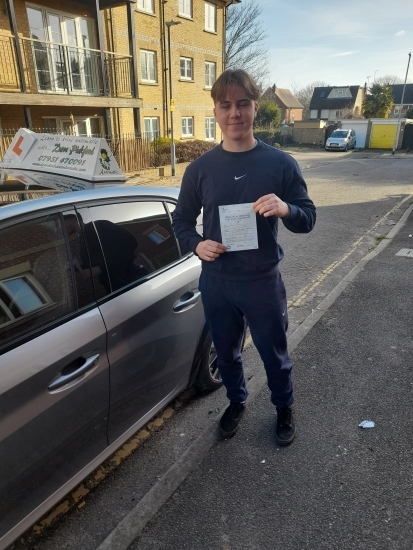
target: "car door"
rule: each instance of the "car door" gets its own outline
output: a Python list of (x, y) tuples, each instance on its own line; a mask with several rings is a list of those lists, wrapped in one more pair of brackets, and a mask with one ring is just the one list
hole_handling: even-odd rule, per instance
[[(26, 528), (65, 493), (63, 486), (108, 446), (106, 434), (109, 399), (109, 371), (106, 353), (106, 328), (96, 304), (90, 277), (88, 281), (76, 275), (72, 259), (77, 253), (81, 237), (80, 228), (68, 237), (62, 213), (52, 212), (20, 221), (0, 224), (0, 509), (0, 541), (8, 540), (6, 533), (25, 518)], [(65, 213), (73, 217), (74, 211)]]
[[(100, 272), (95, 281), (100, 293), (110, 295), (110, 300), (102, 296), (99, 304), (108, 332), (108, 353), (111, 375), (111, 386), (109, 428), (110, 444), (134, 425), (134, 429), (188, 384), (192, 363), (204, 321), (203, 311), (198, 286), (200, 263), (192, 254), (182, 258), (172, 229), (170, 217), (162, 201), (151, 199), (90, 207), (88, 212), (80, 211), (84, 223), (92, 269), (96, 273)], [(105, 259), (104, 265), (97, 252), (97, 244), (92, 241), (93, 237), (92, 224), (96, 229)], [(108, 276), (101, 272), (106, 264)]]

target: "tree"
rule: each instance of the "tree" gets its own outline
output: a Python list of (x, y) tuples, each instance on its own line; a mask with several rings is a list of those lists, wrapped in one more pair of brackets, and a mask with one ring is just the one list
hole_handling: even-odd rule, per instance
[(392, 89), (391, 86), (378, 84), (374, 83), (369, 89), (369, 94), (365, 98), (362, 105), (362, 111), (365, 118), (388, 118), (389, 115), (394, 105)]
[(280, 123), (281, 119), (281, 114), (280, 109), (277, 105), (272, 102), (268, 100), (264, 100), (259, 103), (257, 114), (255, 121), (255, 127), (262, 129), (274, 129), (278, 127)]
[(374, 80), (373, 84), (378, 84), (383, 86), (383, 85), (387, 86), (395, 84), (400, 84), (405, 83), (403, 79), (395, 75), (384, 75)]
[(267, 34), (263, 27), (260, 17), (262, 10), (254, 0), (246, 0), (240, 5), (230, 5), (227, 9), (225, 67), (228, 69), (242, 69), (246, 71), (260, 84), (269, 74), (268, 51), (264, 44), (267, 37)]
[(310, 117), (310, 110), (309, 108), (315, 87), (325, 87), (329, 85), (322, 81), (315, 81), (303, 87), (297, 82), (293, 80), (291, 83), (291, 89), (293, 94), (296, 98), (304, 107), (303, 112), (303, 120), (308, 120)]

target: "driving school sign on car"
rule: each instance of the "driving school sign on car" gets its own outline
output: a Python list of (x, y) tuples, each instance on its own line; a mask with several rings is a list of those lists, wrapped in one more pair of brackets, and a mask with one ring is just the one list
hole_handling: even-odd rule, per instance
[(90, 181), (125, 181), (126, 177), (122, 173), (108, 145), (107, 141), (103, 138), (60, 135), (41, 133), (35, 133), (22, 127), (16, 134), (0, 164), (0, 168), (17, 168), (23, 170), (30, 170), (59, 173)]

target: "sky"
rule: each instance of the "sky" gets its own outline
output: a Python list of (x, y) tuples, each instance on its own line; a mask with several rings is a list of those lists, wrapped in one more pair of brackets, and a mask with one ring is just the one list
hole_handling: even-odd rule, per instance
[[(376, 78), (390, 74), (399, 76), (404, 81), (407, 68), (409, 51), (413, 53), (413, 0), (346, 0), (345, 2), (337, 0), (254, 0), (262, 9), (261, 19), (268, 36), (265, 44), (269, 51), (270, 75), (268, 85), (276, 84), (278, 87), (292, 89), (294, 82), (299, 88), (316, 81), (322, 81), (332, 86), (363, 85), (367, 82), (370, 86)], [(408, 81), (413, 82), (413, 61), (409, 69)]]

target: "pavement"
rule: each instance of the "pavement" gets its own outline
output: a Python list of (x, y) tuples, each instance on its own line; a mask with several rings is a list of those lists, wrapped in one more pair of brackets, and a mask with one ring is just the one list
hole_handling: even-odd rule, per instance
[[(263, 368), (249, 383), (250, 395), (246, 414), (235, 437), (226, 441), (218, 440), (217, 420), (207, 428), (100, 545), (98, 550), (290, 550), (411, 550), (413, 546), (413, 429), (413, 337), (413, 195), (401, 219), (373, 251), (362, 259), (289, 337), (289, 347), (294, 366), (296, 439), (290, 447), (278, 448), (274, 438), (275, 415), (270, 403)], [(245, 351), (246, 361), (258, 361), (257, 351), (252, 347)], [(372, 429), (359, 427), (364, 420), (374, 422)]]

